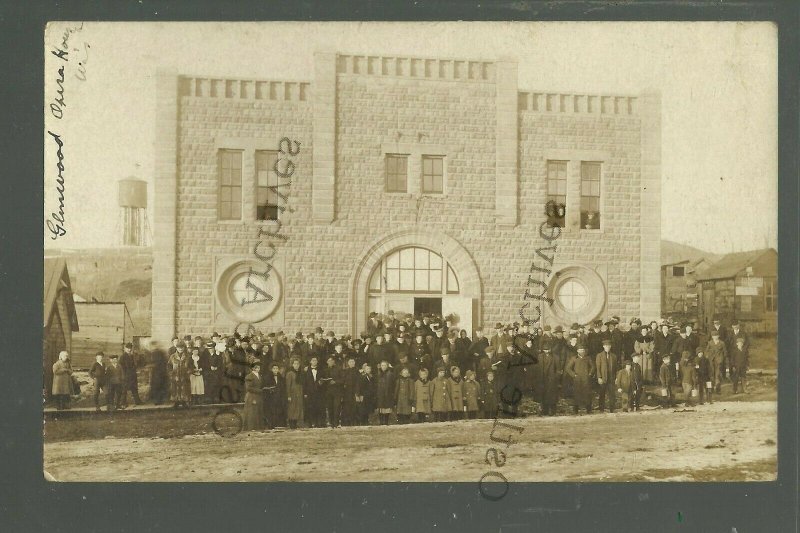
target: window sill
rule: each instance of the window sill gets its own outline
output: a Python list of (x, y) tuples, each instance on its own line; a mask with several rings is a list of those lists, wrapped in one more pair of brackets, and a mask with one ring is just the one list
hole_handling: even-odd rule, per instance
[(246, 225), (246, 221), (242, 220), (218, 220), (217, 223), (223, 225)]

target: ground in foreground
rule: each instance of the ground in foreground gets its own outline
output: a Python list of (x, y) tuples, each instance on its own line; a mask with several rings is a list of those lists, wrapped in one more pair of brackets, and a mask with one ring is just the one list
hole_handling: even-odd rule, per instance
[[(501, 439), (513, 434), (511, 446), (490, 441), (493, 425), (492, 419), (429, 424), (241, 433), (227, 439), (212, 433), (166, 438), (109, 438), (45, 443), (43, 468), (60, 481), (455, 481), (476, 482), (489, 470), (499, 471), (510, 481), (765, 481), (777, 479), (777, 403), (773, 401), (749, 402), (720, 402), (688, 409), (650, 409), (640, 412), (502, 420), (524, 429), (520, 432), (497, 426), (493, 436)], [(506, 452), (506, 464), (499, 468), (487, 464), (486, 457), (490, 447)]]

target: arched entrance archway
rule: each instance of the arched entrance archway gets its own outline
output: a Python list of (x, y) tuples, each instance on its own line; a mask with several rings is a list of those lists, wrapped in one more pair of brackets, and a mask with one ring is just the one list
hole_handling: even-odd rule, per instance
[[(479, 273), (476, 264), (465, 248), (453, 238), (443, 234), (408, 227), (378, 239), (365, 248), (356, 265), (351, 279), (350, 310), (349, 322), (354, 336), (365, 330), (370, 306), (370, 280), (373, 280), (372, 295), (381, 294), (381, 304), (385, 307), (401, 300), (392, 300), (386, 294), (406, 295), (415, 298), (430, 297), (442, 299), (442, 310), (443, 316), (453, 312), (462, 319), (457, 326), (469, 331), (470, 335), (481, 320), (481, 298), (482, 290)], [(413, 250), (410, 256), (405, 252), (405, 257), (420, 257), (420, 264), (406, 263), (413, 276), (420, 276), (420, 284), (416, 284), (409, 279), (405, 285), (401, 285), (399, 271), (396, 286), (392, 280), (390, 291), (388, 278), (384, 278), (384, 284), (376, 294), (373, 275), (381, 268), (381, 276), (401, 269), (399, 253), (405, 249)], [(437, 271), (441, 271), (443, 285), (431, 284), (430, 278)], [(450, 275), (457, 279), (457, 291), (449, 291), (447, 287)], [(430, 270), (428, 283), (423, 283), (421, 274), (416, 271)], [(418, 250), (430, 252), (425, 263), (425, 253)], [(391, 269), (387, 262), (392, 257)], [(394, 257), (398, 257), (398, 263), (394, 263)]]

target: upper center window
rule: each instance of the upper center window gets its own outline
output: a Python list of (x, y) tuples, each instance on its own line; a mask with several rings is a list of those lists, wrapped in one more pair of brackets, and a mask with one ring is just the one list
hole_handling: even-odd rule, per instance
[(422, 188), (421, 192), (425, 194), (443, 194), (444, 161), (442, 156), (431, 156), (425, 155), (422, 159)]
[(421, 247), (407, 247), (393, 252), (386, 256), (375, 269), (371, 276), (369, 283), (369, 293), (396, 292), (418, 292), (458, 294), (460, 290), (457, 277), (451, 266), (437, 253)]
[(585, 161), (581, 163), (581, 228), (586, 229), (600, 229), (600, 200), (601, 166), (600, 162), (587, 162)]

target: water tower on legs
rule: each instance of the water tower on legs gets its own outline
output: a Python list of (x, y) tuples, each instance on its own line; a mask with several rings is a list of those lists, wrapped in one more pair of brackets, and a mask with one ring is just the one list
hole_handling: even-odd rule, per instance
[(118, 202), (121, 214), (122, 240), (121, 244), (125, 246), (148, 246), (150, 239), (150, 229), (147, 214), (147, 182), (133, 177), (129, 177), (118, 181), (119, 189)]

